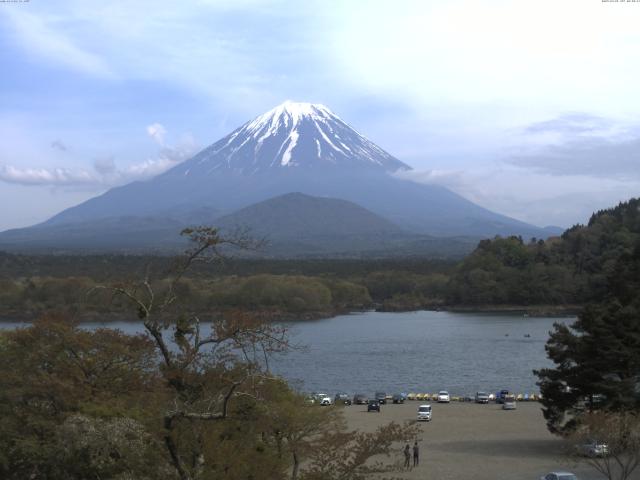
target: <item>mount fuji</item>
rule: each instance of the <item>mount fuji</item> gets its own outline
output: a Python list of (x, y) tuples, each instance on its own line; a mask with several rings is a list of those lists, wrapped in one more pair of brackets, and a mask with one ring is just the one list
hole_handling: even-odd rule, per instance
[[(95, 238), (127, 237), (132, 227), (141, 240), (135, 245), (141, 248), (160, 248), (170, 232), (178, 230), (178, 225), (213, 224), (222, 217), (226, 226), (233, 222), (235, 212), (276, 197), (295, 192), (323, 200), (341, 200), (356, 206), (343, 209), (353, 215), (364, 215), (368, 221), (340, 218), (341, 223), (366, 224), (375, 214), (381, 224), (394, 226), (385, 230), (396, 239), (403, 234), (415, 239), (416, 234), (434, 237), (492, 237), (496, 235), (518, 235), (543, 238), (558, 232), (537, 227), (490, 211), (441, 186), (419, 184), (395, 175), (411, 168), (370, 141), (323, 105), (287, 101), (241, 126), (190, 159), (151, 179), (114, 188), (77, 206), (65, 210), (40, 225), (0, 233), (0, 247), (15, 245), (36, 245), (40, 248), (96, 247)], [(287, 236), (287, 220), (291, 238), (295, 238), (300, 227), (294, 222), (304, 216), (298, 209), (293, 217), (286, 200), (270, 204), (269, 211), (279, 228), (279, 237)], [(318, 202), (309, 202), (314, 207), (305, 221), (325, 222), (327, 208), (341, 209), (335, 201), (318, 209)], [(123, 248), (119, 242), (108, 243), (99, 248)], [(247, 220), (246, 215), (238, 215), (238, 222)], [(140, 225), (147, 225), (151, 229), (140, 231)], [(151, 233), (159, 229), (165, 233), (161, 235)], [(358, 233), (350, 230), (346, 235)], [(361, 237), (370, 234), (363, 231)]]
[(319, 104), (297, 103), (287, 101), (242, 126), (201, 152), (194, 158), (169, 172), (171, 176), (210, 175), (220, 170), (229, 170), (247, 175), (252, 175), (280, 170), (325, 170), (330, 169), (351, 170), (371, 169), (390, 172), (410, 168), (358, 133), (325, 106)]

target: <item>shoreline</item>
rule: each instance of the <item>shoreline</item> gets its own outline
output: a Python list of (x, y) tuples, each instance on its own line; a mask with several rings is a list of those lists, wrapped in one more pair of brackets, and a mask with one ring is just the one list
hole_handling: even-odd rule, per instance
[(582, 310), (583, 306), (579, 305), (436, 305), (424, 305), (418, 308), (386, 308), (382, 306), (375, 308), (375, 311), (397, 313), (421, 311), (440, 311), (454, 313), (492, 313), (521, 314), (532, 317), (569, 317), (576, 316)]
[[(577, 316), (583, 307), (576, 305), (564, 305), (560, 306), (548, 305), (474, 305), (470, 306), (464, 305), (425, 305), (414, 308), (385, 308), (381, 303), (368, 308), (337, 309), (329, 311), (319, 311), (298, 313), (290, 312), (254, 311), (259, 314), (263, 313), (272, 314), (276, 322), (301, 322), (321, 320), (343, 315), (356, 314), (369, 312), (392, 313), (409, 313), (423, 311), (434, 311), (454, 313), (520, 314), (524, 317), (556, 317), (561, 318)], [(118, 313), (107, 313), (103, 314), (94, 312), (75, 314), (69, 312), (70, 317), (79, 322), (86, 323), (139, 322), (138, 318), (132, 319), (133, 314), (129, 315)], [(16, 322), (23, 323), (32, 322), (49, 312), (8, 312), (0, 314), (0, 323), (9, 323)], [(206, 312), (198, 315), (208, 318), (225, 314), (225, 309), (214, 312)], [(64, 313), (63, 309), (57, 312)]]

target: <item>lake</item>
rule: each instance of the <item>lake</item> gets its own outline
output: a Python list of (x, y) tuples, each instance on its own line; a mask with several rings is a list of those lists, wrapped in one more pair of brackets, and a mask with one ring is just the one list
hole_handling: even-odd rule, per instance
[(471, 394), (478, 390), (494, 391), (504, 388), (521, 393), (538, 391), (532, 370), (551, 365), (545, 354), (544, 346), (554, 322), (573, 322), (572, 318), (541, 318), (516, 315), (420, 311), (404, 313), (371, 312), (341, 316), (315, 322), (290, 324), (295, 341), (308, 346), (305, 352), (294, 352), (287, 355), (286, 361), (279, 361), (274, 368), (288, 379), (302, 379), (306, 390), (360, 392), (371, 394), (376, 390), (432, 393), (445, 388), (455, 395)]
[[(306, 347), (274, 359), (272, 369), (294, 383), (302, 390), (333, 393), (337, 391), (371, 394), (376, 390), (432, 393), (445, 388), (453, 395), (473, 394), (477, 389), (492, 392), (504, 388), (519, 393), (539, 392), (532, 370), (552, 365), (545, 355), (544, 346), (554, 322), (572, 323), (572, 318), (525, 317), (513, 314), (463, 313), (421, 311), (397, 313), (369, 312), (345, 315), (321, 320), (288, 323), (293, 343)], [(130, 333), (142, 331), (142, 324), (135, 322), (114, 322), (106, 325)], [(0, 329), (24, 325), (18, 322), (0, 323)], [(87, 324), (88, 328), (99, 324)]]

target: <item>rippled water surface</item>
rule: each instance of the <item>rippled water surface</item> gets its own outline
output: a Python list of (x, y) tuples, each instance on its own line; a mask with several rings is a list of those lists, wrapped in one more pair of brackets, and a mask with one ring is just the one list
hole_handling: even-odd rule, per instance
[[(509, 314), (457, 313), (422, 311), (405, 313), (389, 313), (367, 312), (308, 322), (289, 323), (292, 342), (305, 347), (273, 360), (272, 369), (307, 391), (323, 391), (331, 393), (338, 391), (372, 393), (377, 390), (432, 393), (446, 388), (454, 395), (470, 394), (478, 390), (495, 391), (504, 388), (520, 393), (538, 392), (532, 370), (550, 365), (545, 355), (544, 346), (554, 322), (572, 322), (571, 318), (540, 318)], [(130, 333), (142, 331), (142, 324), (135, 322), (117, 322), (106, 325)], [(8, 328), (25, 324), (4, 322), (0, 328)], [(91, 328), (97, 324), (87, 324)]]
[(538, 392), (532, 370), (550, 365), (545, 353), (544, 346), (554, 322), (572, 322), (569, 318), (540, 318), (498, 314), (475, 314), (422, 311), (406, 313), (385, 313), (371, 312), (341, 316), (313, 322), (290, 324), (294, 341), (307, 346), (305, 351), (292, 353), (276, 363), (274, 369), (290, 380), (296, 379), (302, 381), (304, 390), (339, 391), (372, 393), (377, 390), (431, 393), (446, 388), (453, 394), (463, 395), (480, 390), (494, 391), (504, 388), (523, 393)]

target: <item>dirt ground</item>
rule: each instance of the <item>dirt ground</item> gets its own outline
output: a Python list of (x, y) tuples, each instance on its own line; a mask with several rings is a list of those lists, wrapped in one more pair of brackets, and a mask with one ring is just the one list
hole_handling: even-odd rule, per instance
[[(465, 479), (488, 480), (504, 479), (513, 480), (536, 480), (550, 471), (565, 470), (575, 473), (580, 480), (595, 480), (604, 478), (590, 466), (570, 459), (566, 454), (564, 443), (547, 431), (539, 403), (520, 402), (515, 411), (504, 411), (496, 404), (481, 405), (470, 403), (439, 404), (429, 401), (433, 408), (433, 418), (431, 422), (420, 422), (421, 433), (417, 439), (420, 449), (420, 465), (402, 474), (402, 479), (451, 480)], [(415, 419), (418, 405), (426, 402), (408, 401), (403, 405), (383, 405), (380, 414), (366, 411), (366, 406), (351, 406), (344, 409), (349, 428), (364, 431), (373, 431), (379, 426), (391, 421), (402, 422)], [(640, 472), (636, 472), (634, 479), (640, 479)], [(415, 439), (409, 439), (412, 446)]]

